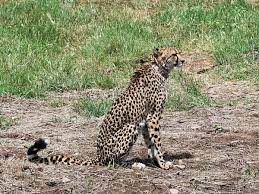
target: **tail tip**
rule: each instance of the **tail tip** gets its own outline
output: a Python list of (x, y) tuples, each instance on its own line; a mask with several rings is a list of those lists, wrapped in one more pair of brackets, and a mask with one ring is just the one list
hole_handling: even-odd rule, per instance
[(49, 143), (49, 139), (45, 138), (42, 138), (42, 139), (46, 145), (46, 147)]
[(39, 149), (45, 149), (49, 143), (49, 140), (45, 138), (39, 138), (39, 139), (35, 141), (34, 146)]
[(38, 151), (39, 151), (46, 148), (49, 142), (49, 140), (48, 139), (40, 138), (39, 139), (35, 141), (33, 145), (29, 147), (29, 149), (27, 151), (27, 155), (30, 156), (34, 157), (34, 155), (36, 155)]

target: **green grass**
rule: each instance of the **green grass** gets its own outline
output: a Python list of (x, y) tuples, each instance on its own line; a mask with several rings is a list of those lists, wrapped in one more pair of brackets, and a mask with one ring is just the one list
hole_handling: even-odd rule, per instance
[(56, 108), (64, 106), (65, 104), (64, 100), (59, 98), (51, 98), (53, 99), (49, 99), (48, 102), (51, 107)]
[(172, 77), (175, 81), (172, 90), (169, 95), (166, 104), (166, 109), (169, 110), (188, 110), (194, 107), (202, 107), (211, 105), (215, 104), (208, 96), (201, 91), (201, 83), (198, 81), (194, 79), (188, 74), (181, 71), (177, 71), (173, 72)]
[(90, 117), (91, 116), (99, 117), (103, 116), (107, 112), (110, 107), (112, 103), (110, 100), (105, 99), (93, 100), (87, 97), (83, 97), (85, 98), (80, 98), (78, 101), (73, 104), (73, 107), (74, 111), (84, 116)]
[(93, 183), (93, 178), (90, 176), (86, 176), (85, 179), (85, 189), (87, 192), (91, 192), (92, 188), (93, 190), (94, 181)]
[[(0, 94), (8, 93), (30, 97), (42, 96), (47, 91), (56, 91), (79, 90), (95, 87), (109, 89), (125, 83), (125, 79), (129, 78), (137, 64), (137, 60), (148, 55), (153, 48), (164, 44), (177, 46), (186, 51), (196, 49), (212, 53), (216, 64), (215, 73), (226, 79), (243, 80), (252, 80), (259, 83), (259, 68), (255, 57), (259, 43), (259, 7), (253, 7), (242, 0), (220, 2), (203, 0), (160, 1), (156, 3), (143, 0), (139, 1), (135, 0), (128, 1), (122, 0), (110, 1), (86, 1), (80, 4), (76, 0), (67, 1), (51, 0), (47, 1), (41, 0), (13, 0), (0, 4)], [(185, 90), (184, 99), (178, 94), (173, 94), (171, 101), (180, 105), (180, 101), (189, 103), (188, 107), (206, 104), (206, 97), (200, 92), (199, 87), (193, 79), (185, 78), (189, 80)]]
[(242, 180), (245, 180), (243, 181), (247, 180), (254, 181), (256, 178), (257, 180), (257, 178), (259, 174), (259, 166), (258, 164), (253, 166), (248, 166), (244, 167), (244, 168), (241, 173), (241, 176)]
[(0, 130), (2, 129), (6, 129), (14, 125), (15, 125), (16, 121), (16, 120), (9, 117), (5, 116), (0, 113)]

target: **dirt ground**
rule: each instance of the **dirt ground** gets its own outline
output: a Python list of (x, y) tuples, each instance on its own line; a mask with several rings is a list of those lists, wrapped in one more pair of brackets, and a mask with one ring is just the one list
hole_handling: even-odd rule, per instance
[(203, 90), (213, 99), (222, 102), (219, 106), (204, 108), (194, 108), (188, 111), (174, 112), (165, 112), (162, 122), (162, 131), (163, 147), (166, 151), (166, 158), (173, 161), (177, 166), (169, 170), (163, 170), (155, 166), (151, 161), (147, 160), (147, 152), (141, 135), (134, 146), (128, 159), (129, 164), (135, 161), (145, 163), (147, 167), (141, 170), (132, 169), (130, 165), (126, 167), (103, 167), (97, 166), (89, 167), (58, 165), (41, 165), (28, 162), (25, 153), (27, 147), (40, 137), (47, 137), (50, 141), (50, 146), (41, 154), (45, 155), (53, 153), (67, 153), (76, 157), (82, 156), (87, 159), (95, 155), (95, 142), (99, 124), (102, 118), (87, 118), (79, 115), (72, 110), (72, 102), (82, 95), (107, 95), (107, 91), (95, 90), (90, 90), (83, 93), (76, 93), (50, 94), (50, 98), (61, 98), (65, 103), (60, 107), (53, 108), (47, 100), (26, 99), (12, 96), (3, 96), (0, 100), (0, 106), (2, 114), (15, 119), (17, 123), (9, 128), (0, 130), (0, 193), (154, 193), (259, 193), (259, 89), (251, 83), (246, 81), (238, 82), (225, 81), (221, 83), (210, 84)]

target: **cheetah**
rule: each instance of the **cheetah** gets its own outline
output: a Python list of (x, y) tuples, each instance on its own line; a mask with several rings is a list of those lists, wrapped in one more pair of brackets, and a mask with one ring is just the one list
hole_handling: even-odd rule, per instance
[(56, 155), (44, 157), (40, 157), (37, 153), (41, 150), (46, 148), (48, 143), (46, 139), (39, 139), (27, 150), (27, 154), (29, 161), (37, 163), (54, 164), (59, 163), (84, 165), (88, 166), (93, 165), (107, 165), (111, 162), (119, 162), (128, 155), (129, 152), (136, 141), (139, 134), (141, 132), (148, 150), (148, 157), (154, 160), (161, 169), (168, 169), (172, 166), (172, 162), (164, 160), (161, 146), (160, 127), (159, 120), (160, 122), (167, 94), (165, 84), (171, 70), (179, 66), (183, 65), (184, 61), (181, 57), (179, 52), (176, 48), (164, 46), (159, 48), (154, 49), (149, 61), (142, 64), (135, 72), (126, 90), (118, 97), (109, 110), (100, 126), (99, 134), (97, 136), (97, 157), (91, 160), (81, 160), (61, 155)]

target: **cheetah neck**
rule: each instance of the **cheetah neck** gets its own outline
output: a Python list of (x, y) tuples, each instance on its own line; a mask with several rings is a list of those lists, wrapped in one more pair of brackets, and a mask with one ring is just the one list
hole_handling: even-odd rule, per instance
[(170, 72), (171, 71), (167, 69), (158, 64), (156, 63), (158, 62), (153, 61), (152, 63), (153, 65), (157, 70), (162, 77), (166, 79), (169, 77)]

